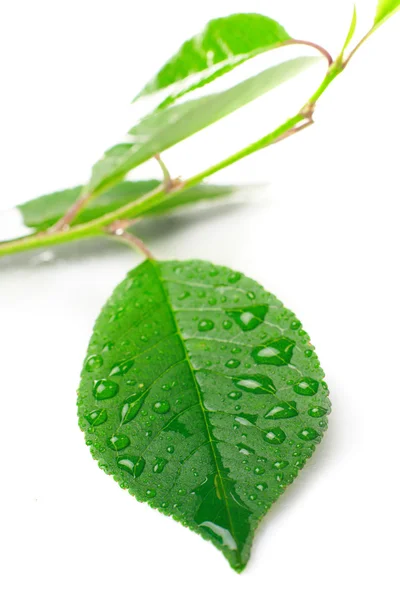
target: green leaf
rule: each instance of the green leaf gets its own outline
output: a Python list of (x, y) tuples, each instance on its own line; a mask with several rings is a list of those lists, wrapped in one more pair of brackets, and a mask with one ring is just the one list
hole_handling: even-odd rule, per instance
[(185, 42), (178, 51), (161, 69), (157, 74), (144, 88), (135, 99), (163, 90), (167, 90), (167, 96), (163, 105), (173, 102), (187, 92), (202, 86), (233, 69), (256, 55), (274, 48), (291, 39), (289, 35), (281, 25), (275, 21), (262, 15), (250, 13), (246, 14), (234, 14), (230, 16), (210, 21), (202, 32)]
[(400, 0), (379, 0), (377, 5), (377, 9), (374, 22), (375, 26), (379, 26), (397, 11), (400, 7)]
[(227, 268), (200, 261), (164, 262), (146, 261), (132, 271), (116, 289), (97, 320), (82, 373), (78, 402), (79, 422), (98, 465), (138, 499), (173, 517), (214, 544), (225, 556), (236, 571), (240, 572), (248, 561), (254, 533), (261, 518), (296, 476), (312, 453), (327, 427), (326, 417), (330, 410), (327, 388), (318, 360), (300, 323), (277, 299), (252, 280)]
[(352, 18), (347, 36), (344, 44), (342, 50), (341, 54), (342, 56), (344, 52), (348, 46), (352, 39), (354, 35), (357, 23), (357, 14), (356, 7), (354, 4)]
[[(42, 196), (17, 206), (9, 216), (10, 220), (9, 230), (12, 238), (13, 234), (12, 230), (15, 211), (20, 215), (23, 226), (30, 229), (29, 233), (34, 233), (46, 230), (57, 222), (66, 212), (81, 194), (83, 186), (72, 188)], [(162, 182), (155, 180), (147, 180), (143, 181), (122, 182), (96, 198), (79, 214), (74, 223), (79, 224), (85, 223), (117, 209), (139, 198), (159, 186)], [(235, 188), (231, 186), (200, 184), (166, 200), (162, 205), (152, 208), (142, 215), (146, 217), (166, 212), (182, 206), (200, 201), (218, 199), (234, 192)], [(2, 231), (7, 231), (7, 212), (1, 218)], [(15, 237), (19, 237), (19, 232), (15, 231)]]
[(108, 150), (102, 159), (94, 165), (90, 182), (86, 191), (90, 193), (97, 193), (113, 185), (124, 178), (128, 172), (164, 150), (171, 147), (266, 93), (323, 59), (311, 57), (299, 57), (271, 67), (221, 92), (207, 95), (171, 106), (147, 116), (129, 131), (128, 141), (117, 145)]

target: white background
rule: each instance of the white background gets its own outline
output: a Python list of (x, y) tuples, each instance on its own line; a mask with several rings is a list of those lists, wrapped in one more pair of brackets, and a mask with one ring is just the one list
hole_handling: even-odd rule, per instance
[[(202, 258), (234, 267), (261, 282), (297, 313), (316, 346), (330, 387), (333, 406), (329, 431), (306, 469), (270, 512), (257, 533), (250, 564), (241, 576), (233, 573), (218, 550), (182, 526), (134, 500), (94, 465), (77, 425), (75, 399), (80, 369), (94, 320), (115, 285), (140, 259), (129, 250), (110, 243), (83, 243), (55, 250), (55, 255), (35, 253), (0, 261), (0, 386), (1, 394), (0, 595), (6, 600), (173, 598), (285, 599), (398, 598), (399, 481), (399, 285), (399, 91), (400, 14), (371, 39), (320, 101), (314, 127), (217, 175), (213, 180), (268, 184), (260, 187), (248, 186), (230, 202), (142, 225), (141, 233), (157, 256), (164, 258)], [(208, 19), (243, 10), (263, 12), (281, 21), (292, 35), (320, 42), (336, 53), (345, 35), (351, 14), (351, 2), (335, 0), (233, 0), (216, 2), (60, 1), (12, 1), (4, 4), (0, 16), (1, 84), (1, 209), (41, 194), (84, 182), (96, 158), (130, 126), (129, 101), (183, 40), (199, 30)], [(279, 92), (274, 106), (266, 100), (208, 133), (195, 136), (181, 149), (164, 155), (174, 174), (186, 175), (206, 166), (242, 140), (255, 139), (269, 130), (269, 123), (302, 105), (322, 75), (317, 70)], [(373, 17), (374, 1), (359, 1), (361, 35)], [(141, 174), (158, 175), (157, 165), (150, 164)]]

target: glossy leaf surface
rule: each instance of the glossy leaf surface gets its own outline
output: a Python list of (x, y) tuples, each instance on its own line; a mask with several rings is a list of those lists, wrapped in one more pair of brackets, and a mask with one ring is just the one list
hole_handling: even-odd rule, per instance
[(203, 31), (185, 42), (178, 51), (161, 69), (139, 94), (137, 98), (167, 89), (167, 95), (163, 104), (171, 103), (189, 91), (200, 87), (233, 69), (247, 60), (263, 52), (270, 50), (291, 39), (289, 35), (279, 23), (263, 15), (246, 13), (248, 14), (234, 14), (230, 16), (213, 20), (208, 23)]
[(179, 521), (212, 542), (226, 557), (234, 569), (240, 572), (248, 561), (253, 535), (261, 518), (298, 474), (324, 433), (330, 408), (327, 389), (318, 360), (300, 323), (277, 299), (252, 280), (227, 268), (200, 261), (178, 262), (146, 261), (132, 271), (116, 289), (98, 318), (82, 373), (78, 402), (79, 422), (99, 466), (136, 497)]
[[(83, 187), (79, 186), (39, 197), (18, 206), (10, 212), (5, 212), (1, 217), (1, 231), (12, 235), (16, 213), (24, 228), (29, 228), (24, 234), (43, 231), (56, 223), (77, 199), (82, 191)], [(117, 209), (139, 198), (159, 186), (161, 182), (157, 180), (146, 180), (142, 181), (126, 181), (118, 184), (89, 203), (73, 222), (76, 224), (85, 223)], [(163, 213), (183, 206), (205, 200), (212, 200), (224, 197), (234, 192), (235, 188), (231, 186), (200, 184), (166, 200), (163, 204), (148, 210), (143, 216), (150, 216)], [(14, 236), (19, 238), (18, 226)], [(9, 217), (9, 229), (6, 223)]]
[(299, 57), (273, 66), (225, 90), (173, 105), (148, 115), (129, 131), (126, 141), (113, 147), (106, 152), (102, 159), (94, 165), (88, 188), (90, 192), (102, 190), (124, 178), (128, 172), (159, 153), (171, 147), (233, 112), (271, 90), (315, 64), (322, 59), (311, 57)]

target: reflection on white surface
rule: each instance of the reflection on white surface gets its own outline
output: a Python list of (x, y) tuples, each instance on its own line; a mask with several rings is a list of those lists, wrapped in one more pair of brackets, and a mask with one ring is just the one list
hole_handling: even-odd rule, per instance
[(0, 242), (22, 237), (30, 234), (34, 232), (34, 230), (25, 226), (22, 214), (18, 208), (14, 208), (0, 213)]

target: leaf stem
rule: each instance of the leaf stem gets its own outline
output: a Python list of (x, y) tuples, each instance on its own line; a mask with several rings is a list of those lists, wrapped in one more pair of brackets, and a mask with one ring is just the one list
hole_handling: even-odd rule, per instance
[[(270, 133), (228, 157), (186, 180), (180, 182), (168, 189), (162, 185), (134, 201), (118, 209), (86, 223), (70, 227), (68, 225), (77, 213), (92, 196), (83, 196), (66, 214), (57, 224), (65, 223), (62, 228), (57, 225), (46, 233), (37, 234), (9, 242), (0, 244), (0, 257), (20, 252), (92, 237), (104, 235), (105, 229), (114, 223), (126, 219), (135, 219), (145, 214), (150, 210), (182, 192), (196, 185), (206, 178), (250, 155), (259, 150), (283, 140), (307, 127), (313, 123), (312, 116), (316, 102), (325, 90), (345, 67), (340, 57), (331, 64), (323, 81), (316, 91), (298, 113)], [(120, 239), (138, 248), (143, 243), (123, 228), (124, 234)], [(144, 253), (148, 256), (149, 251), (145, 248)], [(115, 235), (115, 231), (110, 234)]]
[(291, 39), (286, 41), (279, 44), (279, 47), (290, 45), (302, 45), (310, 47), (316, 50), (325, 57), (327, 61), (329, 66), (334, 62), (332, 57), (330, 53), (323, 47), (316, 43), (304, 40), (295, 39)]
[(138, 237), (132, 233), (127, 231), (123, 227), (119, 227), (120, 222), (117, 221), (106, 229), (106, 233), (111, 237), (120, 241), (128, 245), (143, 254), (145, 258), (150, 259), (154, 259), (154, 257), (143, 241)]
[(84, 194), (77, 199), (74, 203), (67, 211), (64, 216), (59, 219), (48, 231), (51, 233), (55, 233), (67, 230), (72, 222), (75, 218), (83, 209), (88, 203), (92, 198), (92, 194)]

